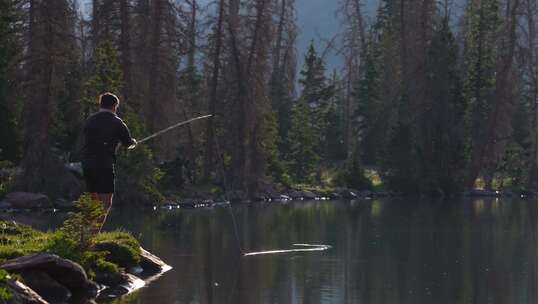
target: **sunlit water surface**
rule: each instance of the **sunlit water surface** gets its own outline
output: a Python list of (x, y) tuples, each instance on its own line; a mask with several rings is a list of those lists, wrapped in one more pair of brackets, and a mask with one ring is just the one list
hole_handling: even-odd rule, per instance
[[(233, 207), (238, 233), (237, 237), (228, 207), (193, 210), (152, 211), (133, 208), (114, 209), (106, 229), (122, 228), (132, 232), (144, 246), (171, 265), (173, 269), (155, 282), (117, 303), (159, 304), (224, 303), (366, 303), (370, 304), (493, 303), (537, 303), (538, 281), (536, 276), (538, 264), (538, 202), (514, 200), (478, 200), (447, 202), (423, 200), (381, 200), (239, 205)], [(241, 253), (291, 248), (294, 243), (325, 244), (333, 247), (327, 251), (241, 257)], [(62, 216), (41, 216), (33, 214), (18, 214), (15, 218), (42, 228), (53, 227), (61, 222)]]

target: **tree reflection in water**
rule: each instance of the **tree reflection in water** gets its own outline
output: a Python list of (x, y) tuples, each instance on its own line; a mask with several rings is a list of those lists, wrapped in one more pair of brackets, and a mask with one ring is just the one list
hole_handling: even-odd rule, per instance
[(114, 210), (109, 228), (122, 227), (135, 233), (146, 247), (172, 265), (174, 269), (123, 303), (328, 303), (410, 304), (519, 303), (537, 303), (537, 233), (538, 205), (532, 201), (484, 199), (472, 201), (454, 201), (450, 202), (401, 200), (339, 202), (301, 202), (283, 205), (243, 205), (234, 207), (240, 233), (241, 245), (246, 251), (262, 248), (286, 248), (295, 243), (329, 244), (332, 250), (316, 253), (303, 253), (242, 258), (238, 249), (230, 216), (225, 207), (206, 210), (179, 210), (171, 212), (141, 212), (137, 210)]

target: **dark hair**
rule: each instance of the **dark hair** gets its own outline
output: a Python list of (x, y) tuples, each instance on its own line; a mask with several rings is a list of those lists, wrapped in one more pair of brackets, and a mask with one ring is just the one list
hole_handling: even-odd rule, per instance
[(108, 92), (101, 95), (100, 96), (100, 107), (104, 109), (113, 109), (114, 107), (115, 106), (119, 104), (119, 98), (115, 95), (111, 93)]

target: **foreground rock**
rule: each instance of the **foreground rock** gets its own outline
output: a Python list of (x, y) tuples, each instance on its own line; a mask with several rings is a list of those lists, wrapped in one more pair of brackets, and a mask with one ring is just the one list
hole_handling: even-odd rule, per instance
[(172, 268), (159, 258), (141, 247), (141, 256), (139, 265), (134, 266), (129, 270), (133, 273), (120, 272), (111, 277), (101, 273), (96, 273), (96, 280), (100, 285), (88, 279), (86, 272), (81, 266), (73, 262), (48, 253), (38, 253), (9, 260), (0, 266), (3, 270), (20, 275), (24, 282), (8, 281), (8, 287), (14, 296), (11, 303), (32, 304), (61, 303), (68, 303), (76, 299), (106, 299), (115, 298), (127, 294), (144, 286)]
[(153, 254), (142, 248), (141, 249), (141, 257), (140, 266), (146, 274), (147, 275), (154, 275), (161, 272), (166, 268), (170, 266), (163, 262), (160, 258)]
[[(130, 268), (128, 273), (122, 273), (115, 278), (115, 284), (106, 288), (100, 292), (99, 299), (106, 299), (115, 298), (132, 292), (148, 284), (159, 277), (166, 272), (173, 268), (168, 265), (158, 257), (141, 247), (140, 248), (140, 260), (139, 265)], [(99, 283), (102, 283), (98, 280)]]
[(0, 266), (2, 268), (11, 273), (15, 273), (20, 275), (28, 286), (46, 300), (50, 302), (64, 302), (69, 300), (73, 295), (82, 296), (88, 298), (93, 298), (97, 296), (98, 288), (96, 284), (89, 280), (83, 268), (79, 265), (73, 262), (59, 257), (55, 255), (44, 253), (43, 252), (10, 260)]
[(4, 199), (2, 203), (2, 207), (7, 208), (5, 207), (16, 209), (29, 209), (33, 210), (38, 209), (44, 209), (51, 208), (52, 204), (47, 196), (43, 194), (32, 193), (26, 192), (13, 192), (7, 194)]
[(7, 283), (7, 287), (13, 296), (9, 303), (24, 304), (48, 304), (48, 302), (42, 298), (42, 297), (29, 287), (19, 281), (9, 280)]

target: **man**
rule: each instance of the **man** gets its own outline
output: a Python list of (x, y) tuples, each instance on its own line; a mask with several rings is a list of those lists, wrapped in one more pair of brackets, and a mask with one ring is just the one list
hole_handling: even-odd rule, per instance
[(120, 102), (117, 96), (111, 93), (105, 93), (100, 96), (100, 110), (88, 118), (84, 127), (84, 144), (82, 152), (82, 159), (83, 173), (87, 188), (93, 199), (101, 201), (106, 212), (102, 223), (98, 229), (100, 231), (105, 222), (111, 207), (114, 191), (114, 165), (116, 161), (116, 148), (119, 142), (123, 146), (131, 149), (135, 147), (137, 143), (131, 136), (128, 127), (116, 114)]

